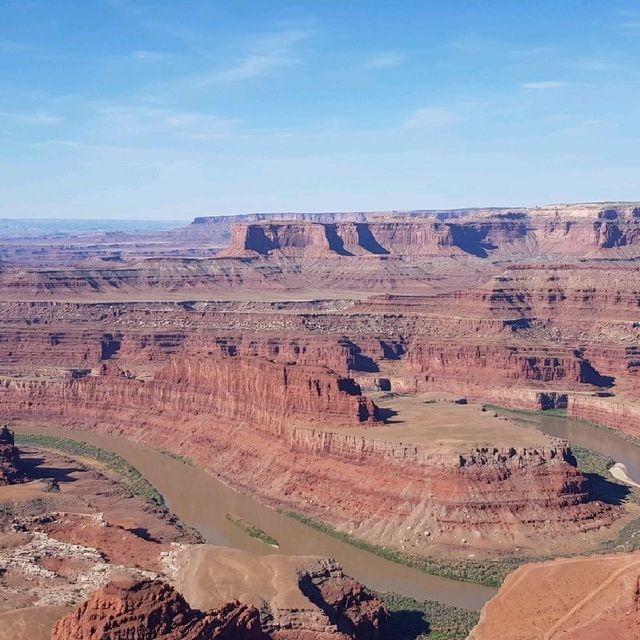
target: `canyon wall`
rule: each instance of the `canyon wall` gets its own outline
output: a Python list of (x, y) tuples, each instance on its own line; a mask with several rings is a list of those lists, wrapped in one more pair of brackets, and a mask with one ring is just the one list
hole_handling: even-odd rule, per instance
[(573, 395), (569, 397), (568, 408), (568, 414), (573, 417), (606, 426), (623, 432), (636, 438), (640, 438), (640, 403), (611, 397), (598, 397), (578, 395)]
[(374, 425), (367, 436), (332, 432), (334, 426), (368, 422), (375, 425), (376, 406), (361, 395), (353, 382), (310, 369), (230, 358), (200, 362), (174, 360), (148, 381), (133, 378), (112, 365), (102, 367), (101, 374), (78, 379), (41, 380), (3, 379), (0, 384), (0, 410), (7, 418), (37, 420), (118, 434), (186, 455), (219, 475), (224, 481), (275, 506), (303, 512), (378, 543), (399, 545), (407, 538), (415, 548), (426, 548), (434, 541), (457, 545), (472, 532), (497, 544), (521, 544), (574, 531), (596, 530), (619, 515), (614, 508), (590, 501), (585, 478), (576, 469), (566, 444), (527, 448), (487, 448), (440, 454), (417, 445), (389, 442), (377, 437)]
[[(122, 236), (106, 250), (98, 237), (77, 249), (56, 244), (29, 245), (16, 252), (14, 239), (10, 247), (0, 247), (0, 255), (9, 258), (0, 269), (0, 289), (5, 297), (47, 299), (66, 297), (83, 297), (148, 295), (185, 293), (204, 294), (213, 288), (225, 290), (241, 287), (250, 290), (311, 290), (370, 291), (378, 289), (429, 292), (444, 284), (481, 282), (499, 273), (498, 262), (518, 262), (602, 260), (620, 261), (636, 259), (640, 250), (640, 209), (636, 204), (615, 204), (508, 210), (473, 210), (336, 214), (283, 214), (282, 219), (261, 215), (198, 219), (187, 228), (138, 238)], [(463, 268), (465, 273), (456, 278), (452, 277)], [(40, 259), (39, 254), (55, 256)]]
[[(0, 272), (0, 407), (8, 417), (49, 421), (121, 434), (188, 455), (239, 488), (285, 508), (301, 511), (371, 540), (401, 545), (408, 528), (460, 545), (467, 515), (479, 537), (510, 541), (593, 528), (612, 521), (615, 510), (588, 501), (588, 491), (564, 443), (541, 447), (467, 446), (445, 456), (424, 445), (376, 437), (376, 426), (388, 418), (393, 425), (393, 405), (380, 410), (361, 390), (384, 395), (450, 392), (474, 400), (533, 410), (556, 408), (633, 433), (637, 428), (635, 405), (640, 398), (640, 342), (638, 274), (640, 210), (637, 205), (614, 203), (524, 209), (360, 214), (320, 214), (197, 220), (188, 229), (130, 242), (129, 254), (90, 265), (70, 266), (67, 258), (44, 267), (4, 264)], [(201, 259), (170, 253), (171, 237), (176, 251), (218, 251), (213, 257)], [(151, 241), (157, 243), (146, 260), (141, 257)], [(365, 424), (366, 435), (347, 433)], [(414, 535), (410, 544), (428, 546)]]
[[(270, 602), (263, 602), (260, 609), (236, 599), (204, 611), (192, 607), (178, 591), (162, 580), (131, 580), (110, 582), (95, 592), (77, 609), (59, 620), (52, 629), (51, 640), (117, 640), (121, 638), (132, 640), (293, 640), (376, 640), (381, 638), (389, 619), (389, 614), (384, 604), (355, 580), (344, 574), (340, 566), (332, 560), (310, 560), (296, 569), (281, 586), (284, 592)], [(280, 558), (278, 579), (282, 583), (282, 566), (288, 559)], [(235, 559), (247, 565), (250, 559), (245, 555)], [(223, 567), (226, 579), (229, 570)], [(209, 589), (216, 590), (215, 582)], [(239, 594), (242, 599), (250, 594)], [(261, 557), (253, 562), (260, 564)]]
[(449, 221), (445, 222), (373, 219), (366, 222), (317, 222), (291, 221), (240, 223), (233, 226), (229, 245), (219, 256), (228, 257), (269, 256), (267, 255), (318, 257), (390, 255), (399, 256), (466, 255), (484, 258), (512, 253), (521, 256), (550, 253), (573, 255), (578, 252), (595, 252), (614, 248), (640, 246), (640, 216), (613, 212), (616, 217), (612, 219), (583, 220), (579, 219), (560, 220), (535, 217), (524, 213), (476, 220)]

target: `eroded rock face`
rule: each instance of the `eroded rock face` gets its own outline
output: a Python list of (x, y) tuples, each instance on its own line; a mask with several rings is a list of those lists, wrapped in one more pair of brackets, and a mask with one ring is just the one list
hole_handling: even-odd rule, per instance
[(378, 639), (389, 617), (386, 607), (376, 598), (367, 593), (361, 584), (345, 575), (337, 564), (330, 560), (317, 560), (299, 571), (300, 590), (310, 600), (308, 609), (273, 612), (268, 603), (263, 606), (264, 621), (256, 607), (234, 600), (206, 612), (192, 608), (176, 590), (162, 580), (128, 580), (109, 583), (94, 593), (76, 610), (58, 621), (52, 629), (51, 640), (229, 640), (311, 640), (336, 639), (373, 640)]
[[(325, 257), (387, 255), (401, 256), (464, 255), (485, 258), (492, 254), (529, 254), (553, 252), (573, 254), (577, 251), (603, 251), (629, 246), (637, 246), (640, 242), (640, 222), (627, 209), (594, 211), (596, 219), (583, 219), (569, 215), (562, 221), (522, 211), (511, 215), (467, 216), (465, 220), (441, 221), (406, 219), (386, 220), (382, 218), (372, 218), (366, 222), (346, 221), (333, 222), (281, 221), (243, 223), (232, 226), (230, 244), (219, 257), (284, 256)], [(607, 220), (607, 215), (616, 217)]]
[(366, 640), (375, 640), (381, 637), (385, 625), (389, 617), (389, 613), (385, 605), (378, 599), (367, 592), (363, 585), (354, 579), (344, 574), (340, 566), (333, 560), (323, 559), (302, 568), (299, 572), (300, 589), (310, 600), (322, 608), (339, 630), (351, 637)]
[(56, 623), (51, 634), (51, 640), (152, 640), (257, 640), (263, 637), (257, 609), (234, 601), (212, 611), (204, 612), (192, 609), (180, 594), (167, 584), (159, 580), (146, 580), (112, 582), (93, 594), (86, 603)]
[[(6, 387), (0, 386), (0, 405), (20, 416), (59, 418), (79, 427), (114, 433), (181, 452), (220, 475), (225, 481), (278, 507), (300, 511), (340, 526), (351, 522), (374, 543), (402, 545), (401, 539), (373, 537), (382, 529), (387, 536), (411, 526), (411, 544), (424, 549), (434, 541), (448, 542), (463, 539), (470, 526), (497, 543), (517, 546), (543, 535), (552, 538), (574, 531), (590, 531), (609, 524), (620, 516), (619, 509), (589, 500), (585, 477), (570, 463), (571, 457), (566, 445), (512, 449), (489, 448), (475, 451), (466, 445), (460, 453), (434, 454), (426, 447), (378, 439), (373, 428), (370, 436), (331, 431), (334, 424), (356, 425), (372, 416), (362, 398), (340, 390), (335, 378), (308, 377), (303, 367), (269, 366), (265, 369), (248, 364), (240, 358), (228, 358), (220, 364), (201, 362), (175, 362), (150, 382), (119, 375), (102, 375), (58, 383), (13, 381)], [(153, 412), (140, 413), (140, 407), (154, 407)], [(273, 370), (275, 378), (266, 377)]]
[[(521, 209), (501, 209), (361, 214), (296, 214), (202, 219), (164, 239), (176, 243), (176, 258), (149, 254), (149, 260), (126, 258), (101, 265), (55, 266), (55, 255), (39, 268), (5, 269), (0, 278), (7, 295), (0, 303), (0, 410), (12, 419), (37, 420), (112, 433), (173, 450), (218, 473), (224, 481), (271, 504), (316, 518), (375, 542), (422, 552), (434, 541), (458, 545), (470, 525), (481, 541), (500, 540), (519, 548), (525, 540), (545, 540), (609, 525), (617, 508), (588, 502), (584, 478), (569, 462), (564, 446), (523, 446), (482, 433), (461, 444), (452, 456), (435, 456), (430, 443), (376, 437), (377, 418), (389, 418), (402, 434), (404, 421), (382, 412), (362, 392), (414, 393), (447, 391), (475, 401), (526, 409), (566, 409), (568, 413), (640, 434), (640, 335), (638, 327), (638, 207), (620, 202)], [(232, 245), (209, 260), (186, 258), (180, 243), (199, 239)], [(355, 435), (338, 429), (364, 426), (368, 429)], [(410, 526), (413, 534), (390, 535)]]
[(15, 445), (14, 434), (5, 424), (0, 430), (0, 486), (24, 481), (26, 479), (24, 474), (20, 468), (20, 461), (19, 450)]

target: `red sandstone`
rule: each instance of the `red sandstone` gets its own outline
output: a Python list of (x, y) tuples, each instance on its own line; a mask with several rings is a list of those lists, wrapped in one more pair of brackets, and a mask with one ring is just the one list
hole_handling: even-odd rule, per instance
[(186, 229), (116, 247), (118, 259), (92, 253), (81, 240), (65, 248), (48, 240), (50, 250), (0, 248), (5, 260), (0, 275), (0, 408), (7, 419), (37, 420), (118, 434), (188, 455), (232, 485), (274, 505), (302, 512), (372, 541), (401, 549), (409, 527), (424, 534), (416, 550), (427, 553), (440, 543), (457, 550), (494, 544), (506, 549), (575, 538), (577, 532), (596, 531), (599, 535), (620, 516), (622, 508), (590, 501), (586, 478), (573, 466), (567, 443), (495, 444), (500, 424), (477, 446), (470, 441), (450, 450), (378, 437), (376, 430), (385, 419), (394, 424), (393, 403), (375, 400), (386, 393), (451, 392), (472, 400), (528, 409), (566, 408), (569, 414), (640, 436), (640, 332), (636, 315), (639, 307), (640, 209), (636, 204), (613, 203), (502, 210), (352, 214), (285, 214), (281, 218), (258, 215), (239, 219), (198, 219)]
[(214, 611), (202, 612), (191, 609), (184, 599), (168, 585), (158, 581), (128, 581), (111, 583), (95, 593), (77, 610), (56, 623), (52, 631), (51, 640), (115, 640), (119, 638), (134, 640), (144, 640), (152, 638), (159, 640), (258, 640), (263, 637), (258, 612), (255, 608), (232, 602)]

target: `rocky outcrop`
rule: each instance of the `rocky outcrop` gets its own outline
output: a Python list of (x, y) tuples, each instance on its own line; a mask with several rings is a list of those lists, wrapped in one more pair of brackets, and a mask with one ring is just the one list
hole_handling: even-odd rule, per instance
[(485, 223), (468, 223), (393, 221), (323, 223), (279, 222), (234, 225), (230, 244), (218, 257), (282, 256), (287, 257), (303, 256), (307, 258), (370, 256), (406, 256), (453, 255), (466, 254), (478, 257), (486, 257), (489, 250), (497, 248), (496, 242), (511, 242), (524, 239), (528, 233), (526, 224), (519, 221), (499, 220)]
[(482, 384), (487, 387), (490, 381), (497, 387), (508, 387), (515, 384), (546, 383), (560, 383), (565, 388), (578, 388), (582, 385), (608, 386), (608, 381), (585, 359), (578, 353), (569, 349), (552, 349), (544, 346), (480, 344), (439, 344), (432, 342), (422, 344), (416, 340), (408, 347), (406, 360), (416, 371), (421, 382), (432, 388), (452, 389), (457, 388), (464, 389), (466, 384)]
[[(438, 457), (429, 447), (376, 436), (374, 427), (383, 416), (403, 430), (402, 421), (393, 422), (393, 406), (382, 412), (361, 392), (451, 392), (475, 400), (529, 409), (569, 407), (569, 413), (629, 426), (633, 417), (607, 403), (575, 399), (608, 392), (624, 405), (640, 396), (637, 309), (637, 205), (611, 203), (521, 209), (336, 216), (290, 214), (279, 219), (257, 215), (237, 220), (232, 246), (212, 259), (175, 258), (109, 262), (100, 266), (3, 269), (1, 276), (7, 294), (0, 303), (0, 407), (10, 417), (41, 419), (124, 435), (186, 454), (239, 488), (256, 494), (271, 504), (298, 510), (373, 540), (380, 531), (398, 547), (404, 542), (389, 526), (420, 526), (434, 538), (461, 541), (466, 508), (480, 535), (506, 540), (517, 528), (554, 535), (562, 529), (584, 530), (610, 521), (612, 509), (584, 502), (584, 485), (563, 447), (492, 446), (488, 439), (466, 443), (454, 456)], [(211, 239), (234, 220), (198, 219), (187, 232)], [(363, 426), (368, 432), (354, 435), (341, 428)], [(509, 503), (500, 500), (501, 491), (511, 496)]]
[(0, 486), (12, 484), (19, 482), (25, 481), (26, 477), (21, 468), (20, 463), (20, 456), (18, 448), (15, 445), (14, 434), (5, 424), (0, 430)]
[(165, 557), (165, 563), (170, 581), (192, 606), (204, 610), (215, 608), (236, 596), (244, 603), (254, 605), (259, 609), (262, 629), (266, 636), (275, 640), (323, 640), (342, 639), (371, 640), (378, 637), (385, 628), (390, 615), (383, 603), (352, 578), (345, 575), (340, 565), (331, 559), (314, 557), (273, 555), (254, 555), (248, 552), (210, 545), (174, 547)]
[(422, 219), (397, 217), (393, 220), (378, 216), (362, 221), (289, 220), (244, 222), (240, 220), (231, 229), (230, 245), (218, 256), (238, 258), (256, 256), (346, 257), (380, 255), (408, 256), (445, 255), (463, 255), (485, 258), (491, 255), (511, 255), (529, 256), (551, 252), (572, 255), (579, 251), (600, 251), (640, 245), (640, 220), (624, 209), (603, 209), (594, 213), (595, 219), (574, 218), (566, 212), (563, 219), (550, 218), (524, 211), (511, 214), (468, 215), (462, 220), (440, 222), (426, 217)]
[[(318, 559), (300, 568), (297, 573), (301, 599), (298, 605), (288, 609), (264, 601), (260, 612), (253, 605), (232, 600), (210, 610), (202, 611), (191, 607), (182, 595), (167, 583), (160, 580), (129, 580), (109, 583), (94, 593), (80, 607), (57, 622), (52, 629), (51, 640), (148, 640), (268, 640), (375, 640), (380, 637), (390, 616), (384, 604), (366, 591), (360, 583), (345, 575), (333, 560)], [(292, 590), (294, 585), (281, 585)], [(251, 561), (248, 555), (243, 562)]]
[[(104, 363), (90, 376), (40, 380), (4, 379), (0, 384), (0, 404), (15, 416), (15, 409), (9, 409), (12, 393), (16, 391), (22, 396), (21, 407), (28, 412), (39, 405), (53, 407), (56, 402), (59, 415), (71, 417), (83, 414), (89, 418), (98, 406), (109, 407), (114, 393), (119, 395), (121, 409), (133, 412), (145, 402), (151, 402), (159, 416), (177, 411), (235, 421), (247, 421), (255, 427), (278, 433), (287, 426), (298, 423), (334, 425), (351, 425), (378, 421), (378, 409), (353, 380), (321, 367), (284, 365), (264, 359), (234, 357), (205, 359), (173, 359), (150, 380), (139, 379), (113, 363)], [(273, 411), (274, 402), (279, 411)]]
[[(498, 209), (330, 214), (293, 214), (208, 218), (199, 218), (186, 229), (163, 233), (160, 249), (157, 237), (141, 236), (139, 247), (132, 237), (112, 244), (107, 252), (97, 239), (77, 249), (52, 244), (21, 249), (0, 246), (0, 252), (14, 261), (0, 271), (0, 290), (6, 298), (67, 299), (71, 297), (129, 296), (151, 291), (203, 293), (240, 286), (254, 290), (325, 289), (369, 291), (377, 290), (430, 291), (440, 283), (443, 273), (458, 272), (462, 263), (473, 274), (490, 277), (499, 271), (491, 260), (525, 261), (552, 260), (620, 260), (637, 259), (640, 248), (640, 221), (635, 204), (612, 203), (546, 207), (531, 209)], [(53, 254), (53, 258), (41, 259), (38, 254)]]
[(192, 609), (180, 594), (167, 584), (157, 580), (128, 581), (112, 582), (93, 594), (86, 603), (56, 623), (51, 634), (51, 640), (118, 640), (124, 638), (131, 640), (146, 640), (152, 638), (158, 640), (258, 640), (263, 637), (258, 611), (253, 607), (244, 605), (237, 601), (231, 602), (215, 610), (204, 612)]
[[(205, 359), (192, 360), (176, 359), (155, 375), (155, 382), (159, 385), (170, 384), (190, 388), (190, 393), (197, 394), (199, 390), (205, 391), (211, 404), (209, 411), (211, 415), (250, 419), (255, 424), (270, 424), (281, 426), (290, 421), (359, 423), (378, 420), (378, 410), (370, 398), (362, 395), (359, 387), (351, 378), (338, 376), (329, 370), (304, 365), (288, 366), (262, 359), (224, 358), (215, 360)], [(274, 413), (269, 409), (277, 402), (278, 412)]]
[(359, 582), (344, 574), (340, 566), (332, 560), (323, 559), (299, 569), (299, 583), (301, 591), (324, 611), (340, 631), (351, 637), (363, 640), (375, 640), (381, 637), (385, 626), (389, 618), (389, 613), (385, 605), (378, 599), (370, 594)]

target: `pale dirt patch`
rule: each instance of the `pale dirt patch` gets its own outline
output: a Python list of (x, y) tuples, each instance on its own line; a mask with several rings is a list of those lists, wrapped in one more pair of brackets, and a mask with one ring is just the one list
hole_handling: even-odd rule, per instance
[(175, 547), (165, 558), (165, 567), (176, 589), (183, 594), (191, 606), (205, 610), (220, 606), (231, 599), (236, 598), (245, 603), (259, 607), (265, 602), (269, 602), (272, 608), (287, 609), (317, 609), (303, 594), (298, 587), (297, 569), (317, 558), (310, 556), (287, 556), (279, 555), (255, 556), (245, 551), (209, 545)]
[(609, 471), (612, 476), (623, 483), (633, 487), (640, 488), (640, 484), (634, 481), (629, 475), (627, 467), (622, 463), (615, 463), (610, 469)]
[(387, 424), (338, 428), (334, 431), (394, 442), (418, 445), (433, 453), (452, 453), (465, 452), (477, 447), (515, 448), (526, 447), (545, 447), (553, 444), (553, 439), (532, 427), (517, 424), (507, 419), (496, 417), (491, 410), (483, 411), (480, 404), (456, 404), (452, 401), (460, 396), (443, 393), (425, 393), (413, 396), (384, 397), (372, 395), (375, 402), (382, 408), (397, 413), (389, 416)]
[(8, 504), (16, 502), (21, 502), (30, 500), (50, 494), (46, 493), (49, 487), (49, 483), (44, 480), (36, 480), (34, 481), (12, 485), (0, 486), (0, 504)]
[(4, 612), (0, 612), (0, 640), (49, 640), (52, 626), (59, 619), (68, 613), (72, 608), (61, 606), (47, 606), (45, 607), (31, 607)]
[(535, 640), (628, 639), (639, 638), (640, 620), (637, 591), (640, 572), (640, 552), (626, 554), (557, 560), (547, 563), (526, 565), (509, 576), (498, 593), (483, 609), (480, 622), (470, 635), (470, 640)]

